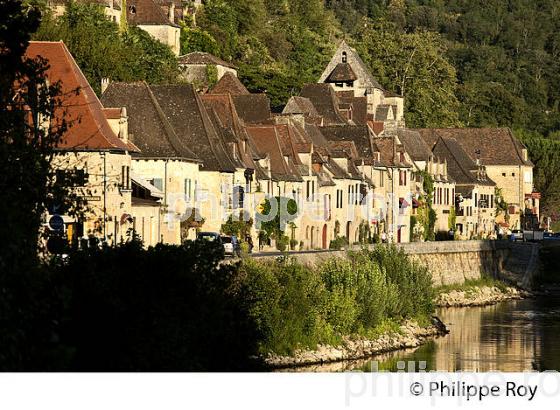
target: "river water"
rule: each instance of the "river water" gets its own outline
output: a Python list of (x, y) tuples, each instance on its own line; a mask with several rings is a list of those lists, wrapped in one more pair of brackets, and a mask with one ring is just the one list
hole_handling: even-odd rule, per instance
[(555, 370), (560, 371), (560, 296), (537, 300), (527, 300), (504, 302), (494, 306), (471, 308), (454, 308), (440, 309), (437, 314), (450, 330), (450, 335), (432, 340), (415, 350), (401, 351), (365, 360), (320, 366), (307, 370), (318, 371), (341, 371), (356, 370), (371, 371), (372, 364), (380, 370), (396, 371), (401, 370), (404, 362), (407, 370), (468, 371), (486, 372), (491, 371), (513, 372)]

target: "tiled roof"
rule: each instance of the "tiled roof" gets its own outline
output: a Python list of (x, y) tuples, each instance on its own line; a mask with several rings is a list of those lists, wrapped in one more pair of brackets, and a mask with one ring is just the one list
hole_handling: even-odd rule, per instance
[(245, 95), (250, 94), (246, 88), (237, 77), (233, 73), (227, 72), (222, 77), (211, 90), (209, 94), (224, 94), (241, 95)]
[(184, 142), (203, 162), (203, 170), (227, 172), (235, 172), (236, 165), (229, 156), (223, 140), (216, 130), (199, 96), (191, 83), (186, 85), (155, 85), (150, 87), (169, 122)]
[(397, 144), (396, 146), (393, 137), (382, 137), (380, 138), (375, 138), (374, 143), (376, 148), (376, 152), (380, 152), (380, 158), (381, 164), (385, 166), (398, 167), (409, 167), (412, 165), (405, 160), (401, 160), (401, 153), (404, 153), (404, 146)]
[(430, 148), (421, 136), (419, 132), (414, 130), (409, 129), (405, 129), (399, 128), (397, 131), (398, 138), (404, 146), (407, 152), (411, 157), (415, 161), (428, 161), (432, 153)]
[(479, 168), (476, 164), (463, 149), (456, 139), (445, 137), (441, 137), (437, 140), (433, 150), (434, 154), (447, 161), (447, 165), (448, 173), (457, 185), (496, 185), (492, 180), (485, 176), (477, 176)]
[(142, 150), (139, 156), (153, 158), (173, 158), (196, 161), (200, 159), (193, 152), (169, 122), (153, 93), (148, 85), (142, 82), (134, 83), (110, 83), (102, 97), (102, 101), (109, 106), (122, 106), (126, 107), (129, 120), (129, 139)]
[(106, 118), (103, 106), (67, 48), (63, 42), (53, 42), (31, 41), (25, 55), (29, 58), (43, 57), (47, 59), (50, 66), (46, 74), (51, 84), (61, 81), (61, 97), (64, 106), (55, 112), (55, 120), (59, 121), (66, 120), (70, 127), (65, 133), (63, 139), (57, 148), (65, 150), (97, 150), (134, 151), (134, 146), (126, 144), (115, 135)]
[(325, 81), (331, 83), (340, 82), (353, 81), (357, 80), (357, 77), (349, 63), (339, 63), (329, 75)]
[(127, 17), (127, 22), (131, 25), (159, 25), (176, 26), (176, 24), (171, 22), (168, 17), (159, 5), (153, 0), (127, 0)]
[(339, 100), (344, 103), (351, 105), (352, 109), (352, 120), (355, 124), (360, 125), (366, 125), (368, 120), (367, 103), (367, 97), (340, 97)]
[(276, 126), (272, 125), (258, 125), (247, 127), (247, 131), (250, 137), (253, 141), (258, 152), (263, 158), (268, 155), (270, 159), (271, 175), (274, 180), (281, 181), (301, 181), (302, 179), (295, 167), (285, 161), (278, 135)]
[(247, 95), (234, 95), (233, 98), (238, 115), (247, 123), (252, 124), (258, 124), (267, 123), (271, 121), (270, 99), (264, 94), (249, 94)]
[(303, 114), (312, 117), (318, 117), (319, 114), (310, 99), (298, 96), (294, 96), (290, 98), (283, 111), (283, 114)]
[(188, 54), (180, 56), (178, 59), (179, 65), (218, 65), (234, 69), (237, 69), (234, 65), (223, 60), (209, 53), (203, 52), (193, 52)]
[(372, 139), (369, 130), (367, 126), (359, 126), (344, 125), (340, 126), (335, 126), (321, 127), (320, 130), (327, 140), (339, 142), (342, 141), (349, 141), (354, 143), (358, 151), (359, 157), (369, 164), (373, 164), (374, 160)]
[(453, 138), (457, 141), (468, 155), (475, 161), (479, 157), (483, 165), (532, 165), (531, 161), (524, 161), (522, 154), (523, 145), (515, 139), (510, 129), (506, 128), (451, 128), (449, 129), (419, 129), (417, 130), (425, 141), (431, 146), (435, 145), (439, 137)]
[(347, 122), (340, 112), (338, 108), (339, 101), (332, 87), (328, 84), (306, 84), (301, 91), (301, 96), (309, 99), (315, 107), (317, 111), (324, 119), (326, 125), (346, 124)]

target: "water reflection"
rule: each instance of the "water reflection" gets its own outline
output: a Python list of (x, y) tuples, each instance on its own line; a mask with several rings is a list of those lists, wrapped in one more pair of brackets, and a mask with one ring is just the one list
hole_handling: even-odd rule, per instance
[(451, 332), (448, 336), (436, 339), (413, 351), (402, 351), (387, 355), (375, 357), (366, 361), (347, 362), (304, 369), (308, 371), (341, 371), (356, 370), (371, 371), (371, 360), (377, 361), (380, 370), (397, 371), (397, 363), (401, 361), (410, 362), (425, 362), (426, 370), (451, 371), (473, 371), (480, 372), (497, 371), (510, 372), (555, 370), (560, 371), (560, 298), (551, 298), (543, 301), (529, 300), (507, 302), (494, 306), (475, 308), (453, 308), (439, 310), (438, 315), (449, 327)]

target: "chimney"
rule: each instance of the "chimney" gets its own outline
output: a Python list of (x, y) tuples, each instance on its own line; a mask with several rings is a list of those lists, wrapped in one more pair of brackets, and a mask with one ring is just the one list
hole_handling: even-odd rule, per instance
[(119, 137), (124, 143), (128, 143), (129, 139), (128, 130), (128, 120), (126, 107), (122, 107), (121, 110), (121, 115), (119, 123)]
[(173, 23), (175, 22), (175, 5), (173, 0), (172, 0), (169, 6), (168, 11), (168, 17), (170, 22)]
[(111, 82), (109, 78), (102, 78), (101, 81), (101, 94), (103, 94), (106, 90), (110, 83)]

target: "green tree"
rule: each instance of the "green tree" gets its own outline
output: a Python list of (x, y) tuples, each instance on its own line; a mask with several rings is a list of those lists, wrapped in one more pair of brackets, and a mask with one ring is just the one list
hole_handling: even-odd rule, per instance
[(456, 73), (454, 68), (444, 56), (446, 50), (444, 41), (437, 33), (422, 31), (407, 33), (398, 32), (394, 25), (386, 23), (375, 23), (366, 21), (357, 36), (357, 46), (362, 56), (371, 68), (374, 75), (386, 89), (392, 90), (405, 97), (405, 116), (409, 126), (414, 127), (455, 126), (459, 124), (458, 110), (459, 104), (455, 94), (457, 85)]

